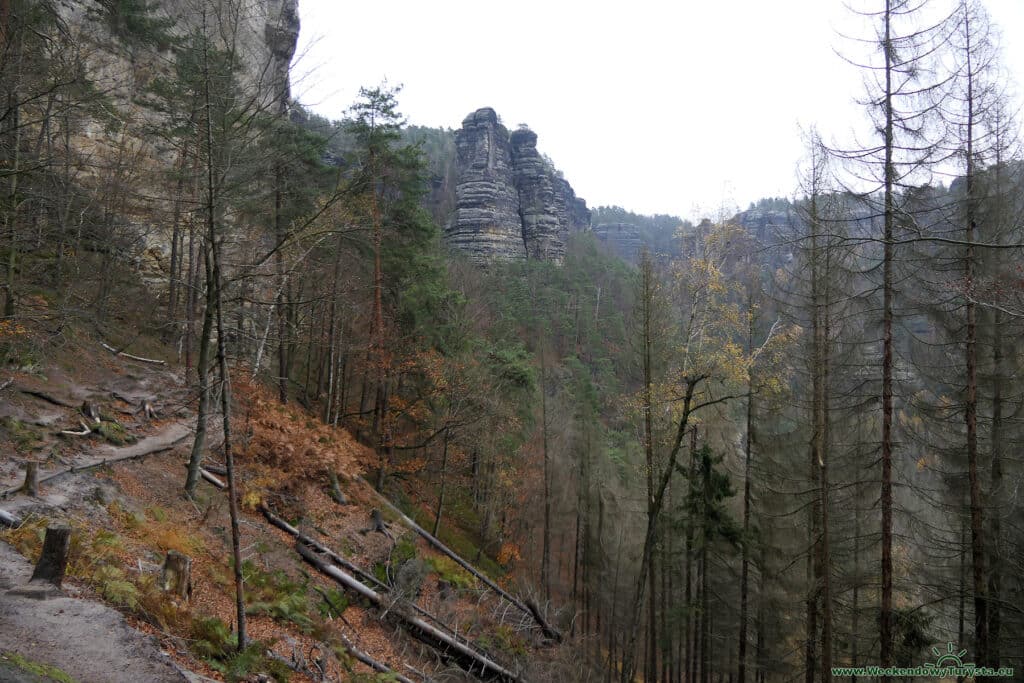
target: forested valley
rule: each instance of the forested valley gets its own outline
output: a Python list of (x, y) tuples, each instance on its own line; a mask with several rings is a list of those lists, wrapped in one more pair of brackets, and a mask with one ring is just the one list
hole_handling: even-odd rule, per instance
[[(298, 30), (295, 2), (272, 0), (0, 0), (0, 357), (0, 537), (34, 562), (57, 519), (73, 527), (68, 582), (116, 607), (216, 680), (481, 680), (733, 683), (905, 677), (884, 668), (975, 666), (980, 680), (1024, 677), (1024, 375), (1024, 274), (1024, 181), (1019, 120), (981, 2), (861, 2), (852, 11), (868, 28), (861, 105), (872, 123), (862, 140), (838, 144), (825, 126), (810, 131), (792, 194), (705, 216), (644, 216), (613, 205), (585, 210), (588, 224), (545, 242), (544, 221), (522, 208), (524, 255), (466, 251), (448, 239), (467, 210), (469, 156), (483, 148), (464, 131), (416, 126), (402, 115), (400, 87), (368, 84), (348, 110), (328, 121), (292, 97), (288, 73)], [(568, 186), (550, 158), (532, 155), (537, 136), (480, 112), (466, 119), (528, 161), (545, 207)], [(103, 477), (144, 503), (86, 502), (86, 488), (64, 490), (58, 504), (28, 485), (37, 468), (55, 477)], [(163, 585), (172, 553), (190, 557), (194, 580), (176, 594)], [(308, 648), (302, 663), (279, 648), (283, 637)], [(132, 447), (180, 429), (152, 455)], [(534, 197), (517, 174), (518, 201)]]

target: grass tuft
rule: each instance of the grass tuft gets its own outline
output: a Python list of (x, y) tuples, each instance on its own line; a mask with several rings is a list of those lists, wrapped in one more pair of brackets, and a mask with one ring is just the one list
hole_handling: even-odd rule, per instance
[(43, 677), (58, 683), (78, 683), (71, 676), (59, 668), (30, 660), (16, 653), (4, 651), (0, 653), (0, 661), (8, 661), (16, 667), (30, 674)]

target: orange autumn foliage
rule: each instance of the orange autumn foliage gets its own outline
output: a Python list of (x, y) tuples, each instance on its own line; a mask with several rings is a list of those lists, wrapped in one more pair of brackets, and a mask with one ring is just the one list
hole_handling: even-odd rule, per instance
[(294, 478), (316, 478), (333, 469), (340, 475), (347, 478), (362, 473), (357, 460), (365, 458), (364, 449), (343, 429), (324, 424), (297, 406), (280, 404), (268, 389), (243, 378), (233, 381), (235, 397), (239, 404), (238, 419), (241, 436), (239, 450), (241, 456), (275, 468)]

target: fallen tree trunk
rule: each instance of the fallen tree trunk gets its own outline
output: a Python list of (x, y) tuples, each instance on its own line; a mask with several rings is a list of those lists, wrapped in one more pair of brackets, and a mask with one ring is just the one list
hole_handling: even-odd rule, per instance
[(59, 432), (61, 435), (76, 436), (87, 436), (92, 433), (92, 429), (82, 421), (80, 419), (79, 423), (82, 428), (81, 431), (67, 430), (63, 430)]
[(359, 577), (360, 580), (387, 591), (387, 586), (373, 575), (365, 571), (311, 537), (306, 535), (272, 512), (265, 503), (261, 503), (259, 509), (268, 521), (283, 531), (291, 535), (304, 544), (327, 556), (334, 562), (346, 570)]
[[(266, 518), (275, 526), (296, 538), (301, 543), (328, 557), (333, 562), (356, 577), (365, 584), (369, 584), (385, 592), (391, 590), (388, 586), (372, 575), (311, 537), (304, 534), (271, 511), (265, 503), (261, 503), (259, 508)], [(413, 602), (409, 601), (403, 604), (431, 622), (454, 638), (460, 638), (459, 634), (439, 618)], [(473, 649), (483, 656), (489, 658), (489, 654), (477, 646), (462, 638), (465, 645)]]
[[(38, 484), (42, 484), (68, 474), (82, 472), (124, 461), (142, 458), (157, 453), (172, 449), (189, 436), (187, 433), (171, 442), (163, 442), (157, 441), (152, 447), (145, 447), (138, 451), (134, 450), (145, 445), (145, 440), (139, 442), (128, 448), (130, 452), (124, 455), (107, 458), (85, 465), (75, 466), (61, 470), (38, 479)], [(21, 486), (0, 491), (0, 500), (21, 491)]]
[(0, 524), (8, 527), (15, 528), (21, 525), (21, 520), (13, 514), (0, 509)]
[(202, 478), (210, 483), (220, 490), (225, 490), (228, 486), (222, 481), (205, 469), (201, 468), (200, 470), (200, 474)]
[(35, 397), (52, 404), (60, 407), (71, 408), (78, 408), (78, 406), (72, 403), (52, 396), (44, 392), (31, 389), (22, 388), (18, 389), (21, 393)]
[(100, 345), (107, 350), (115, 355), (122, 356), (132, 360), (150, 364), (161, 365), (166, 365), (166, 361), (162, 360), (145, 358), (126, 353), (118, 350), (109, 345), (104, 342), (100, 342)]
[(378, 672), (384, 674), (391, 674), (395, 680), (401, 683), (416, 683), (405, 677), (369, 656), (368, 654), (358, 648), (344, 635), (340, 634), (342, 643), (345, 648), (354, 658)]
[[(423, 620), (415, 616), (403, 614), (399, 611), (392, 610), (387, 613), (391, 618), (400, 622), (413, 636), (437, 650), (444, 656), (453, 660), (469, 672), (483, 679), (493, 679), (510, 683), (520, 683), (521, 679), (516, 674), (501, 666)], [(351, 591), (356, 593), (377, 607), (384, 607), (385, 600), (380, 595), (337, 567), (325, 562), (311, 549), (299, 542), (296, 546), (296, 550), (305, 560), (319, 571)]]
[(512, 605), (533, 618), (541, 629), (545, 637), (556, 642), (562, 642), (563, 638), (560, 632), (544, 620), (538, 610), (532, 609), (526, 604), (500, 587), (496, 583), (450, 549), (439, 540), (420, 526), (364, 480), (364, 484), (374, 492), (384, 505), (394, 513), (410, 528), (426, 540), (430, 545), (450, 558)]

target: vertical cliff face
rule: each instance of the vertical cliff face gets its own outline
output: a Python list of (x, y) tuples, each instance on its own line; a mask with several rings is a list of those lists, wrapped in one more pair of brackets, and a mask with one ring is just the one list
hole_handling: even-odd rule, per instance
[(513, 181), (512, 155), (507, 130), (498, 123), (496, 112), (490, 108), (483, 108), (467, 116), (456, 136), (459, 178), (456, 188), (456, 206), (455, 215), (445, 231), (445, 237), (451, 246), (467, 254), (472, 261), (484, 263), (497, 259), (525, 259), (526, 253), (519, 215), (519, 199)]
[(290, 65), (296, 49), (299, 35), (300, 25), (298, 11), (298, 0), (263, 0), (262, 11), (255, 25), (263, 24), (263, 42), (268, 54), (267, 63), (273, 95), (279, 105), (280, 110), (286, 109), (291, 98), (289, 72)]
[[(146, 3), (146, 12), (127, 23), (122, 3), (91, 0), (62, 0), (52, 3), (60, 29), (79, 50), (73, 57), (81, 60), (82, 81), (90, 86), (86, 93), (102, 93), (105, 116), (94, 116), (99, 106), (82, 106), (79, 127), (70, 131), (71, 152), (118, 164), (127, 149), (137, 160), (130, 173), (132, 188), (118, 208), (118, 236), (124, 249), (132, 251), (143, 277), (157, 286), (164, 285), (172, 240), (172, 189), (166, 185), (168, 173), (180, 160), (181, 150), (150, 131), (168, 125), (167, 102), (156, 92), (158, 79), (172, 84), (177, 76), (175, 61), (194, 49), (188, 39), (205, 29), (211, 41), (223, 49), (230, 43), (239, 64), (237, 77), (249, 111), (286, 114), (290, 100), (289, 66), (296, 49), (299, 32), (298, 0), (156, 0)], [(106, 164), (92, 162), (76, 172), (76, 182), (98, 193), (110, 181), (99, 172)], [(180, 52), (171, 49), (165, 35), (182, 40)], [(110, 133), (110, 118), (119, 122), (116, 134)]]
[(514, 185), (518, 195), (521, 229), (527, 257), (559, 262), (563, 260), (565, 247), (560, 214), (564, 214), (556, 204), (556, 196), (551, 178), (544, 160), (536, 150), (537, 135), (528, 129), (519, 129), (510, 136), (512, 152)]
[(485, 264), (492, 261), (532, 258), (561, 263), (564, 258), (566, 239), (570, 233), (590, 228), (590, 213), (582, 199), (578, 198), (569, 183), (559, 176), (537, 150), (537, 134), (523, 127), (509, 135), (492, 108), (483, 108), (469, 115), (456, 135), (458, 154), (458, 178), (455, 213), (444, 232), (447, 242), (475, 262)]
[(644, 241), (639, 226), (627, 223), (602, 223), (593, 227), (593, 232), (598, 241), (606, 245), (611, 252), (628, 263), (635, 264), (639, 263), (639, 255), (644, 245)]

